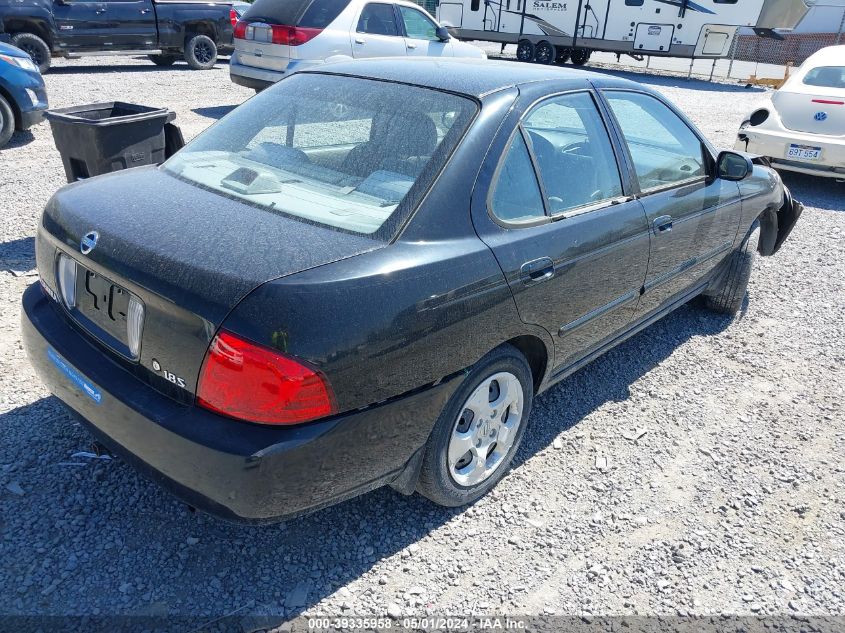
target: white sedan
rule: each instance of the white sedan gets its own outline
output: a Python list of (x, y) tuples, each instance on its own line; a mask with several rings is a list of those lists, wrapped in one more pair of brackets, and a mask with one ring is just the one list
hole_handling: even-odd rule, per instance
[(845, 180), (845, 45), (826, 47), (810, 56), (790, 78), (764, 102), (760, 104), (741, 124), (735, 148), (768, 157), (774, 168)]

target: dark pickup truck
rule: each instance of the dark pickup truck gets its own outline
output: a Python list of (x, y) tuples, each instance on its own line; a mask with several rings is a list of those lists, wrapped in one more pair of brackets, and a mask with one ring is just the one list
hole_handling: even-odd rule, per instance
[(0, 20), (14, 45), (28, 53), (43, 73), (50, 68), (51, 57), (68, 57), (77, 55), (113, 53), (122, 54), (144, 52), (158, 65), (169, 66), (181, 57), (194, 69), (207, 69), (213, 67), (218, 53), (231, 53), (235, 13), (231, 3), (155, 0), (112, 0), (102, 1), (64, 0), (0, 0)]

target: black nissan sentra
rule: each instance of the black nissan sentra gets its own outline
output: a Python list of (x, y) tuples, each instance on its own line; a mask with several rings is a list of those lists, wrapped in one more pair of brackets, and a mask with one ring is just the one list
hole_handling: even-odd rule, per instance
[(659, 94), (629, 81), (577, 71), (506, 63), (420, 59), (352, 61), (294, 75), (243, 104), (161, 166), (132, 169), (65, 186), (49, 201), (37, 232), (36, 249), (40, 280), (23, 294), (23, 330), (26, 349), (42, 380), (110, 449), (197, 508), (234, 520), (269, 521), (316, 509), (387, 484), (451, 507), (483, 496), (506, 472), (528, 426), (534, 397), (613, 346), (698, 295), (703, 306), (731, 314), (741, 308), (754, 257), (777, 251), (802, 211), (774, 171), (743, 153), (717, 152), (690, 122)]

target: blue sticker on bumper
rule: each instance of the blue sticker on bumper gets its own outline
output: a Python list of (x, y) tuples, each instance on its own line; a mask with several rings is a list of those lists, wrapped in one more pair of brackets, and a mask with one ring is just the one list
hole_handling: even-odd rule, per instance
[(66, 361), (56, 352), (52, 348), (48, 348), (47, 353), (52, 362), (82, 391), (98, 404), (101, 402), (102, 396), (99, 390), (91, 383), (79, 372)]

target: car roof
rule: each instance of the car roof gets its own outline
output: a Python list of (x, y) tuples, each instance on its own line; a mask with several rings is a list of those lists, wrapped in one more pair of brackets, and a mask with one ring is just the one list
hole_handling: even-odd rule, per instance
[(823, 48), (813, 54), (805, 61), (805, 66), (812, 67), (834, 63), (841, 66), (845, 57), (845, 45), (838, 45)]
[[(587, 71), (502, 60), (490, 60), (466, 58), (378, 58), (330, 63), (302, 72), (332, 73), (413, 84), (478, 97), (515, 86), (535, 82), (552, 81), (559, 87), (571, 80), (573, 87), (583, 87), (585, 79), (606, 79), (605, 76)], [(638, 84), (624, 80), (618, 80), (613, 83), (621, 82), (633, 86)]]

